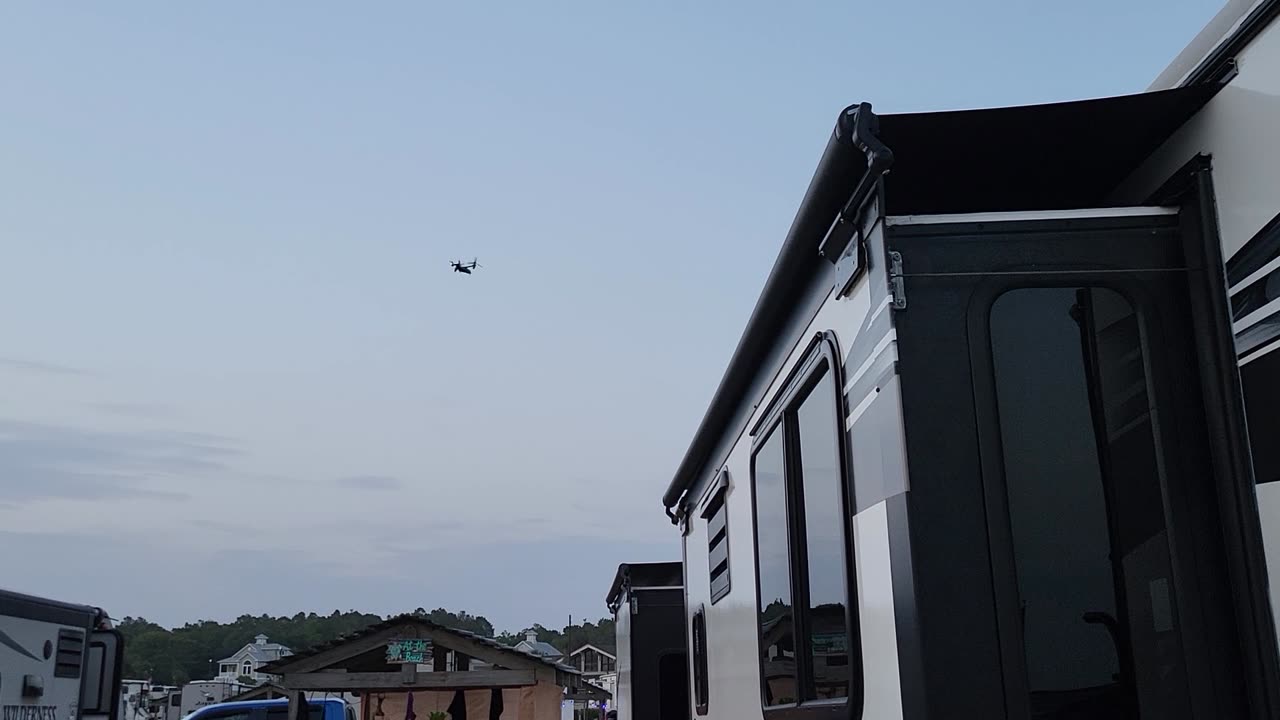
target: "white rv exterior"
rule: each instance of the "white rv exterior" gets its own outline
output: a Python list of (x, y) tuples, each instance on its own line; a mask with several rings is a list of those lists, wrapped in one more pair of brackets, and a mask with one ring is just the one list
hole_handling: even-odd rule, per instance
[(121, 638), (100, 609), (49, 600), (0, 590), (0, 706), (4, 720), (115, 720), (120, 714), (120, 679), (123, 645)]
[[(850, 128), (843, 115), (729, 369), (663, 501), (682, 536), (693, 718), (726, 719), (1129, 717), (1280, 717), (1280, 668), (1270, 599), (1280, 587), (1280, 456), (1267, 415), (1280, 395), (1280, 82), (1280, 1), (1231, 2), (1153, 85), (1149, 98), (965, 114), (886, 116), (867, 136), (916, 146), (889, 175), (859, 134), (857, 163), (832, 154)], [(1096, 447), (1063, 445), (1042, 449), (1063, 467), (1092, 452), (1104, 482), (1098, 498), (1016, 495), (1019, 457), (1036, 430), (1068, 420), (1034, 414), (1054, 405), (1052, 388), (1037, 389), (1027, 367), (1008, 366), (1032, 398), (1043, 389), (1043, 406), (1015, 407), (999, 388), (1002, 358), (1018, 346), (996, 341), (995, 308), (1012, 318), (1034, 311), (1038, 292), (1075, 291), (1082, 347)], [(1058, 135), (1085, 155), (1092, 121), (1118, 131), (1097, 159), (1099, 177), (1037, 134)], [(1099, 503), (1099, 545), (1048, 546), (1090, 501)], [(980, 166), (1002, 152), (1043, 153), (1076, 174), (1053, 186), (1058, 167), (997, 158), (990, 176)], [(1007, 123), (1011, 149), (961, 147), (990, 122)], [(1172, 260), (1179, 241), (1135, 249), (1166, 233), (1199, 236), (1207, 250)], [(1105, 588), (1107, 596), (1053, 606), (1053, 594)], [(1067, 582), (1069, 574), (1095, 572), (1108, 555), (1113, 576)], [(989, 183), (993, 190), (936, 186), (932, 172), (956, 182)], [(1132, 324), (1129, 351), (1116, 353), (1117, 333)], [(1150, 487), (1106, 475), (1113, 470), (1127, 478), (1150, 472)], [(1247, 415), (1254, 452), (1253, 473), (1244, 438)], [(830, 405), (837, 411), (828, 428), (816, 423)], [(920, 165), (930, 151), (944, 157), (935, 168)], [(1096, 190), (1075, 192), (1080, 178), (1099, 182)], [(845, 619), (817, 613), (845, 603)], [(1054, 612), (1078, 624), (1051, 628)], [(997, 298), (981, 287), (1010, 282)], [(837, 451), (820, 456), (830, 431)], [(1150, 449), (1122, 446), (1142, 435)], [(1191, 288), (1163, 282), (1186, 274)], [(951, 145), (930, 141), (951, 131)], [(1002, 186), (1014, 199), (1000, 207)]]
[[(1122, 203), (1145, 195), (1180, 164), (1198, 152), (1211, 156), (1221, 238), (1235, 313), (1234, 319), (1258, 482), (1257, 493), (1269, 566), (1272, 598), (1280, 597), (1280, 478), (1280, 466), (1276, 459), (1274, 414), (1280, 386), (1280, 336), (1276, 332), (1280, 318), (1280, 163), (1277, 129), (1280, 125), (1280, 23), (1273, 20), (1280, 12), (1277, 3), (1231, 1), (1150, 89), (1161, 90), (1182, 85), (1218, 51), (1236, 73), (1210, 102), (1153, 155), (1117, 195)], [(1248, 40), (1221, 53), (1236, 38), (1248, 33)]]

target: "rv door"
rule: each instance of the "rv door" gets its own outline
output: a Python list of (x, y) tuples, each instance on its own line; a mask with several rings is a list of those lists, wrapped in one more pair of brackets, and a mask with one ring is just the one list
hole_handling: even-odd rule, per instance
[[(1243, 435), (1225, 430), (1243, 415), (1229, 339), (1220, 266), (1201, 251), (1217, 238), (1202, 238), (1195, 207), (889, 219), (888, 249), (901, 254), (907, 308), (896, 315), (902, 367), (903, 405), (915, 510), (951, 522), (917, 544), (925, 559), (933, 546), (950, 561), (920, 575), (922, 602), (946, 602), (956, 663), (967, 657), (967, 669), (930, 684), (954, 709), (1007, 718), (1158, 717), (1167, 719), (1269, 717), (1275, 689), (1273, 631), (1257, 622), (1267, 588), (1250, 477), (1239, 471)], [(981, 588), (961, 598), (939, 593), (937, 587)]]
[(118, 720), (122, 677), (124, 640), (118, 630), (94, 630), (90, 635), (81, 690), (81, 720)]

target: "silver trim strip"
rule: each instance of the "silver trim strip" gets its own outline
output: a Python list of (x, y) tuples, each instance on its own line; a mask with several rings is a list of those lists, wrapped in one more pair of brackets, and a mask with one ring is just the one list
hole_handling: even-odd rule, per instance
[(1237, 334), (1265, 319), (1280, 310), (1280, 298), (1271, 301), (1241, 318), (1232, 324), (1233, 332)]
[(892, 295), (890, 295), (885, 297), (881, 303), (872, 314), (869, 321), (867, 321), (867, 327), (875, 323), (875, 322), (891, 304), (893, 299)]
[(1255, 360), (1274, 351), (1280, 347), (1280, 338), (1268, 344), (1263, 346), (1258, 350), (1237, 363), (1242, 367)]
[(869, 408), (881, 391), (877, 388), (869, 392), (848, 415), (845, 422), (845, 428), (846, 432), (850, 430), (856, 422)]
[(848, 393), (856, 384), (870, 369), (883, 352), (892, 344), (896, 342), (896, 330), (891, 329), (877, 344), (870, 355), (856, 371), (850, 375), (842, 391)]
[(1137, 217), (1168, 216), (1177, 215), (1178, 208), (1137, 206), (1133, 207), (1101, 208), (1074, 210), (1028, 211), (955, 214), (890, 216), (885, 219), (886, 224), (890, 226), (925, 225), (934, 224), (985, 222), (1009, 222), (1013, 221)]
[(1280, 256), (1277, 256), (1249, 275), (1238, 283), (1229, 288), (1229, 294), (1234, 295), (1241, 290), (1261, 279), (1275, 270), (1280, 267)]

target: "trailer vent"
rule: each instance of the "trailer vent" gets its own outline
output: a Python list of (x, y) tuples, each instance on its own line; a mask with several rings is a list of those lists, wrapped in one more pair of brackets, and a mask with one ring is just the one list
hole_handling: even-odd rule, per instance
[(708, 554), (708, 567), (710, 582), (711, 601), (713, 605), (730, 592), (729, 549), (725, 495), (729, 484), (727, 471), (722, 470), (713, 487), (712, 493), (700, 514), (707, 520)]
[(68, 678), (77, 679), (81, 677), (85, 647), (85, 634), (81, 631), (69, 629), (61, 629), (58, 634), (54, 674), (55, 678)]

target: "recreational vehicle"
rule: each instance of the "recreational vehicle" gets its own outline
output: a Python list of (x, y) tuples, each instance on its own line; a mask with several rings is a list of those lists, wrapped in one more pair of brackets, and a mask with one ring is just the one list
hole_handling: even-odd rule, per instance
[(719, 387), (662, 501), (682, 536), (692, 712), (714, 720), (761, 718), (1280, 718), (1280, 664), (1270, 590), (1280, 567), (1280, 449), (1274, 440), (1280, 355), (1280, 88), (1280, 1), (1231, 2), (1147, 93), (1025, 107), (892, 115), (855, 103), (840, 114), (788, 235)]
[(61, 602), (0, 589), (0, 706), (4, 720), (116, 720), (120, 717), (123, 659), (123, 638), (100, 608)]
[(686, 640), (683, 623), (684, 607), (681, 564), (676, 562), (661, 563), (627, 563), (620, 565), (605, 601), (615, 620), (618, 680), (614, 697), (617, 720), (687, 720), (690, 716), (687, 668)]

